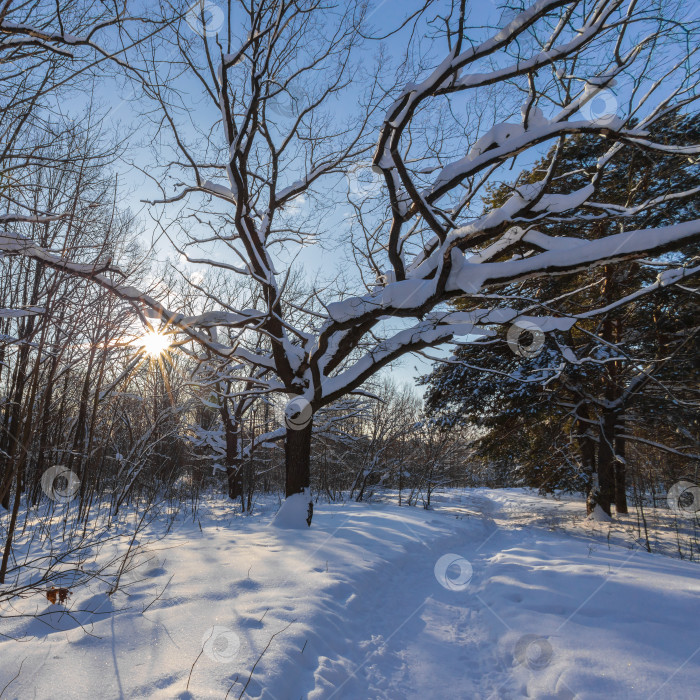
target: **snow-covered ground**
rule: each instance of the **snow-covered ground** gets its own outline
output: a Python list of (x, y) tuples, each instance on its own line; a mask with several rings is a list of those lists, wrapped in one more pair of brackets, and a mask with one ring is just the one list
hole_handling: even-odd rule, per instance
[(71, 597), (68, 613), (36, 594), (0, 612), (0, 698), (61, 700), (71, 698), (264, 698), (270, 700), (326, 699), (485, 698), (653, 698), (657, 700), (696, 698), (700, 687), (700, 568), (694, 563), (649, 553), (631, 536), (608, 537), (609, 525), (583, 521), (581, 501), (545, 499), (519, 490), (460, 489), (436, 493), (433, 510), (401, 507), (389, 502), (317, 504), (311, 529), (286, 529), (271, 525), (276, 503), (266, 502), (254, 517), (232, 517), (229, 503), (213, 498), (204, 502), (197, 521), (178, 520), (166, 537), (151, 525), (152, 544), (143, 535), (135, 569), (123, 576), (123, 587), (109, 598), (106, 583), (97, 579)]

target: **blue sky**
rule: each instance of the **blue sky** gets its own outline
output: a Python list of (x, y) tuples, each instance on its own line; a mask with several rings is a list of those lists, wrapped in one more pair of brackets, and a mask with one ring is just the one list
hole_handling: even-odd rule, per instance
[[(121, 134), (130, 136), (126, 161), (119, 166), (122, 192), (121, 204), (138, 213), (145, 226), (145, 243), (147, 250), (155, 246), (161, 259), (168, 257), (177, 260), (178, 256), (149, 220), (151, 208), (141, 200), (160, 197), (158, 189), (146, 175), (133, 167), (131, 162), (148, 173), (152, 168), (148, 147), (153, 137), (153, 128), (140, 116), (143, 103), (139, 101), (139, 87), (125, 81), (116, 82), (107, 78), (95, 97), (107, 114), (105, 121), (107, 127), (116, 127)], [(319, 245), (312, 245), (294, 251), (296, 266), (302, 267), (309, 279), (331, 280), (341, 274), (353, 277), (352, 265), (348, 264), (348, 251), (342, 247), (329, 250)], [(378, 0), (369, 5), (368, 20), (375, 36), (383, 35), (400, 24), (402, 19), (422, 5), (421, 0)], [(429, 371), (432, 364), (423, 357), (410, 355), (397, 362), (386, 371), (396, 381), (414, 383), (415, 377)], [(470, 23), (476, 25), (495, 24), (502, 13), (492, 1), (470, 4)], [(346, 218), (353, 212), (349, 205), (337, 210), (328, 224), (334, 238), (341, 238), (349, 228)], [(407, 30), (403, 30), (381, 42), (389, 56), (401, 56), (407, 37)], [(373, 61), (380, 42), (369, 42), (366, 48), (368, 65)], [(445, 50), (444, 42), (436, 43), (435, 60), (439, 62)], [(179, 205), (172, 205), (166, 212), (166, 220), (173, 215)], [(202, 121), (206, 121), (212, 114), (211, 107), (204, 111)], [(180, 79), (179, 87), (188, 90), (188, 79)], [(448, 348), (432, 350), (432, 354), (444, 355)], [(348, 187), (342, 177), (338, 187)], [(171, 194), (173, 183), (165, 183)], [(199, 86), (192, 84), (193, 92)]]
[[(148, 172), (151, 166), (148, 145), (153, 136), (152, 128), (144, 124), (134, 86), (123, 82), (116, 85), (112, 80), (104, 82), (104, 90), (97, 96), (108, 113), (106, 120), (108, 126), (118, 126), (124, 134), (129, 134), (131, 147), (127, 157)], [(353, 277), (352, 267), (348, 263), (347, 249), (326, 250), (317, 244), (300, 249), (296, 258), (296, 265), (301, 266), (310, 280), (318, 276), (327, 279), (333, 279), (342, 273)], [(140, 200), (159, 196), (159, 192), (150, 179), (125, 162), (120, 168), (123, 194), (121, 204), (140, 214), (145, 223), (148, 248), (155, 229), (149, 222), (148, 208)], [(377, 0), (370, 4), (368, 18), (376, 34), (383, 34), (400, 23), (401, 19), (423, 3), (419, 0)], [(482, 26), (496, 23), (503, 14), (495, 2), (470, 3), (468, 24), (481, 27), (473, 33), (482, 39), (486, 31)], [(409, 356), (391, 368), (392, 377), (398, 381), (412, 381), (415, 376), (429, 371), (429, 363), (424, 358)], [(341, 206), (327, 222), (327, 227), (335, 239), (342, 238), (348, 229), (347, 218), (352, 211), (351, 206)], [(388, 56), (399, 56), (405, 44), (407, 34), (405, 29), (383, 41)], [(159, 240), (155, 246), (162, 257), (173, 253), (167, 241)], [(371, 63), (378, 48), (377, 43), (370, 42), (366, 49), (366, 63)], [(435, 62), (440, 61), (445, 51), (444, 42), (435, 46)], [(212, 107), (202, 108), (202, 123), (207, 123), (212, 113)], [(515, 177), (519, 169), (528, 165), (526, 161), (520, 160), (511, 174)], [(186, 80), (178, 85), (188, 91), (189, 86)], [(172, 193), (174, 183), (165, 183), (167, 189)], [(198, 107), (194, 103), (193, 112), (196, 118)], [(529, 154), (531, 164), (534, 155)], [(171, 213), (178, 205), (170, 209)]]

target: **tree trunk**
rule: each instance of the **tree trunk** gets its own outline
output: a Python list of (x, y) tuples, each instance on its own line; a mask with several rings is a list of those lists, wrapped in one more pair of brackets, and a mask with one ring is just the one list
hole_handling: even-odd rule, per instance
[[(0, 584), (4, 584), (10, 556), (23, 487), (23, 480), (33, 428), (33, 414), (30, 408), (27, 413), (27, 417), (23, 429), (22, 442), (17, 451), (16, 482), (15, 496), (11, 518), (6, 538), (5, 546), (0, 567)], [(40, 359), (43, 351), (44, 333), (37, 349), (37, 361), (34, 366), (30, 392), (28, 399), (28, 406), (33, 408), (37, 394), (40, 363)], [(42, 406), (39, 411), (41, 414)]]
[[(615, 450), (615, 500), (616, 512), (624, 514), (628, 513), (628, 507), (626, 493), (626, 473), (625, 450), (625, 439), (621, 435), (617, 435), (614, 442)], [(622, 426), (619, 420), (617, 426), (618, 433)]]
[(22, 485), (22, 473), (18, 468), (14, 502), (9, 526), (7, 532), (5, 545), (0, 566), (0, 584), (4, 584), (9, 561), (9, 557), (12, 550), (12, 544), (16, 526), (18, 513), (21, 499)]
[(615, 414), (607, 412), (603, 415), (600, 430), (600, 436), (598, 450), (598, 475), (597, 494), (594, 498), (595, 504), (599, 505), (607, 515), (611, 516), (611, 505), (615, 499), (615, 459), (614, 448)]
[(586, 403), (579, 408), (579, 419), (577, 428), (580, 434), (577, 439), (581, 459), (582, 469), (584, 473), (586, 491), (590, 494), (593, 489), (593, 483), (596, 472), (596, 446), (591, 424), (591, 414)]
[[(21, 439), (21, 428), (23, 421), (24, 394), (28, 378), (29, 342), (24, 342), (18, 354), (17, 364), (12, 381), (13, 385), (10, 394), (13, 398), (6, 409), (6, 420), (2, 430), (4, 442), (0, 444), (0, 451), (3, 455), (4, 468), (0, 468), (0, 504), (6, 510), (10, 510), (10, 496), (11, 486), (15, 477), (15, 462), (18, 458), (17, 453), (18, 445)], [(34, 334), (34, 317), (29, 317), (27, 340)], [(27, 420), (30, 420), (31, 406), (27, 403)], [(37, 357), (38, 364), (41, 357)]]
[(227, 464), (226, 469), (228, 485), (228, 495), (231, 500), (235, 500), (243, 497), (243, 488), (242, 469), (240, 464), (232, 465)]
[[(599, 480), (602, 501), (601, 505), (607, 514), (611, 515), (610, 506), (614, 501), (617, 512), (628, 512), (624, 493), (625, 472), (624, 465), (617, 459), (616, 450), (619, 445), (615, 435), (618, 419), (622, 408), (619, 404), (615, 409), (609, 408), (604, 411), (601, 425), (599, 447)], [(605, 398), (609, 406), (617, 401), (621, 395), (620, 378), (622, 370), (621, 362), (617, 360), (606, 366), (607, 371), (604, 376)], [(622, 338), (621, 319), (607, 315), (603, 321), (601, 337), (612, 347), (620, 343)], [(606, 266), (603, 293), (606, 303), (610, 303), (614, 299), (618, 286), (614, 266)], [(623, 511), (618, 507), (618, 498), (623, 505)], [(618, 495), (621, 480), (622, 493)]]
[[(21, 437), (22, 414), (24, 391), (28, 376), (28, 366), (30, 351), (30, 343), (35, 331), (36, 317), (32, 315), (26, 319), (21, 319), (18, 329), (18, 337), (25, 341), (20, 346), (8, 396), (13, 397), (5, 412), (5, 422), (0, 431), (0, 487), (0, 504), (7, 511), (10, 507), (10, 492), (15, 472), (16, 451)], [(36, 305), (39, 297), (39, 287), (43, 272), (43, 265), (38, 264), (34, 273), (33, 284), (29, 293), (29, 279), (25, 278), (22, 300), (24, 304)], [(37, 353), (36, 364), (41, 361), (41, 353)], [(30, 404), (27, 410), (30, 414), (32, 409)]]
[(309, 425), (300, 430), (287, 429), (285, 443), (285, 470), (286, 484), (285, 493), (287, 497), (301, 492), (310, 486), (310, 463), (312, 424), (310, 421)]
[(220, 409), (220, 413), (224, 427), (226, 443), (226, 469), (228, 489), (228, 495), (231, 500), (235, 500), (239, 498), (243, 499), (243, 481), (242, 466), (238, 451), (238, 444), (240, 424), (232, 419), (225, 400)]
[(44, 472), (49, 443), (49, 429), (51, 421), (53, 417), (51, 412), (53, 395), (55, 374), (58, 367), (59, 359), (56, 354), (52, 359), (47, 378), (42, 399), (43, 403), (43, 408), (40, 420), (40, 426), (38, 431), (39, 443), (34, 477), (34, 481), (31, 485), (30, 501), (32, 505), (36, 505), (39, 500), (41, 492), (41, 477)]
[(93, 344), (90, 351), (80, 396), (78, 415), (76, 421), (72, 449), (69, 453), (65, 465), (66, 468), (76, 472), (81, 480), (81, 486), (85, 480), (84, 467), (86, 456), (87, 417), (90, 388), (93, 382), (92, 372), (97, 345)]
[(588, 495), (586, 503), (587, 515), (590, 515), (594, 508), (597, 501), (598, 482), (596, 474), (596, 446), (595, 441), (587, 427), (584, 427), (585, 432), (578, 438), (578, 442), (582, 466), (585, 478), (585, 488)]

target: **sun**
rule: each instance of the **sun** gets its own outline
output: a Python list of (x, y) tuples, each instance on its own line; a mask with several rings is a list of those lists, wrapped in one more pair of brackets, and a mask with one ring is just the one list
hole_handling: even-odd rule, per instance
[(170, 346), (170, 342), (167, 336), (157, 332), (151, 331), (138, 338), (135, 344), (141, 346), (146, 354), (153, 358), (156, 358), (162, 355)]

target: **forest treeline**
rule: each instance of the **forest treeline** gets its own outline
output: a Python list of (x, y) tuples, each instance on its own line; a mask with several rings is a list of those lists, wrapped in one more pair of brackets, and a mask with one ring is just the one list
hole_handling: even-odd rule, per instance
[[(519, 18), (491, 26), (475, 21), (466, 2), (428, 1), (398, 22), (389, 45), (375, 32), (367, 2), (327, 4), (309, 0), (226, 0), (218, 13), (204, 3), (7, 2), (0, 6), (0, 334), (0, 512), (9, 520), (0, 578), (7, 567), (22, 505), (39, 506), (57, 490), (70, 491), (73, 514), (85, 524), (97, 503), (115, 515), (133, 501), (197, 497), (203, 489), (216, 488), (249, 513), (260, 491), (365, 499), (382, 488), (398, 489), (401, 502), (428, 504), (435, 487), (483, 484), (585, 492), (588, 511), (625, 512), (630, 494), (641, 503), (698, 477), (698, 242), (700, 238), (697, 22), (670, 23), (686, 0), (651, 0), (625, 8), (616, 0), (546, 0), (510, 3)], [(419, 389), (399, 386), (390, 380), (393, 363), (449, 346)], [(333, 258), (334, 268), (310, 274), (299, 261), (317, 248)], [(45, 475), (53, 468), (62, 487), (47, 488)], [(120, 127), (119, 109), (132, 120), (126, 135)]]
[[(149, 318), (136, 316), (133, 307), (87, 281), (71, 277), (42, 264), (15, 256), (3, 258), (0, 296), (0, 503), (6, 511), (23, 493), (30, 505), (49, 498), (42, 490), (42, 474), (58, 465), (75, 473), (80, 485), (73, 498), (81, 518), (89, 519), (93, 502), (108, 498), (115, 513), (134, 497), (196, 499), (202, 489), (217, 489), (226, 493), (245, 510), (251, 509), (256, 492), (284, 491), (284, 452), (274, 439), (254, 447), (243, 460), (227, 454), (232, 430), (239, 430), (237, 443), (253, 443), (258, 436), (272, 434), (285, 426), (284, 403), (277, 400), (259, 401), (235, 427), (231, 420), (238, 386), (218, 367), (212, 380), (208, 360), (175, 343), (152, 357), (142, 342), (149, 332)], [(468, 467), (470, 448), (468, 431), (443, 430), (424, 415), (419, 397), (413, 389), (382, 379), (366, 387), (376, 398), (362, 398), (328, 407), (315, 427), (313, 446), (313, 489), (335, 500), (348, 490), (353, 498), (363, 499), (378, 484), (401, 489), (405, 503), (427, 502), (435, 486), (477, 482)], [(35, 168), (32, 207), (39, 211), (70, 208), (71, 215), (51, 225), (24, 221), (26, 236), (75, 260), (118, 259), (126, 279), (185, 314), (206, 308), (206, 297), (198, 297), (182, 277), (172, 272), (177, 265), (156, 264), (153, 252), (143, 248), (141, 223), (118, 205), (109, 164), (114, 153), (98, 152), (89, 134), (70, 128), (55, 145), (54, 159), (70, 151), (71, 159), (60, 169)], [(222, 279), (215, 274), (198, 279), (198, 287), (215, 286), (221, 294)], [(232, 288), (231, 295), (246, 293)], [(230, 463), (237, 462), (233, 476)]]
[[(396, 385), (388, 377), (366, 384), (367, 396), (329, 406), (316, 420), (312, 440), (312, 489), (334, 500), (344, 495), (360, 499), (382, 487), (400, 490), (402, 501), (427, 505), (436, 486), (530, 486), (549, 493), (560, 489), (588, 493), (599, 474), (611, 475), (602, 487), (618, 512), (627, 512), (627, 493), (661, 497), (678, 479), (694, 477), (697, 466), (699, 375), (697, 290), (686, 284), (665, 289), (590, 320), (581, 320), (560, 344), (556, 334), (525, 329), (517, 341), (526, 350), (533, 342), (536, 353), (518, 352), (503, 334), (484, 338), (483, 349), (459, 349), (421, 381), (427, 385), (425, 405), (414, 387)], [(274, 398), (256, 403), (240, 421), (231, 418), (243, 385), (218, 367), (212, 375), (207, 359), (175, 345), (152, 357), (142, 343), (150, 319), (135, 317), (132, 307), (90, 283), (18, 257), (2, 260), (1, 305), (0, 341), (0, 491), (2, 508), (11, 509), (11, 498), (23, 492), (31, 505), (45, 498), (40, 481), (45, 470), (58, 464), (77, 474), (76, 507), (87, 520), (94, 500), (108, 497), (115, 512), (134, 497), (196, 497), (202, 489), (217, 488), (249, 511), (258, 492), (284, 491), (284, 453), (275, 435), (285, 424), (284, 405)], [(71, 215), (54, 225), (25, 222), (30, 238), (77, 261), (118, 258), (128, 279), (186, 315), (207, 306), (171, 265), (158, 265), (142, 243), (140, 223), (118, 204), (110, 175), (111, 153), (98, 152), (89, 135), (70, 128), (53, 147), (75, 156), (62, 169), (36, 169), (33, 207), (40, 210), (71, 207)], [(698, 165), (642, 156), (617, 168), (606, 185), (620, 202), (664, 191), (668, 177), (685, 178), (687, 187), (699, 181)], [(568, 290), (587, 284), (590, 294), (615, 300), (624, 290), (630, 265), (600, 269), (595, 275), (551, 278), (545, 290), (540, 284), (525, 293), (566, 299)], [(562, 166), (586, 168), (599, 154), (584, 143), (572, 141)], [(675, 117), (662, 127), (669, 137), (697, 127), (696, 122)], [(270, 435), (241, 458), (230, 455), (232, 430), (240, 431), (232, 449)], [(222, 278), (209, 273), (197, 281), (198, 287), (215, 286), (221, 295)], [(661, 219), (672, 222), (679, 206), (698, 208), (694, 202), (667, 206)], [(655, 278), (654, 264), (635, 262), (652, 285)], [(586, 313), (585, 301), (578, 300), (566, 313)], [(520, 175), (520, 181), (537, 178), (538, 168)], [(506, 195), (503, 190), (492, 192), (491, 207)], [(245, 288), (232, 288), (231, 296), (246, 294)], [(455, 307), (467, 309), (467, 300), (455, 300)], [(302, 281), (292, 292), (303, 297)]]

